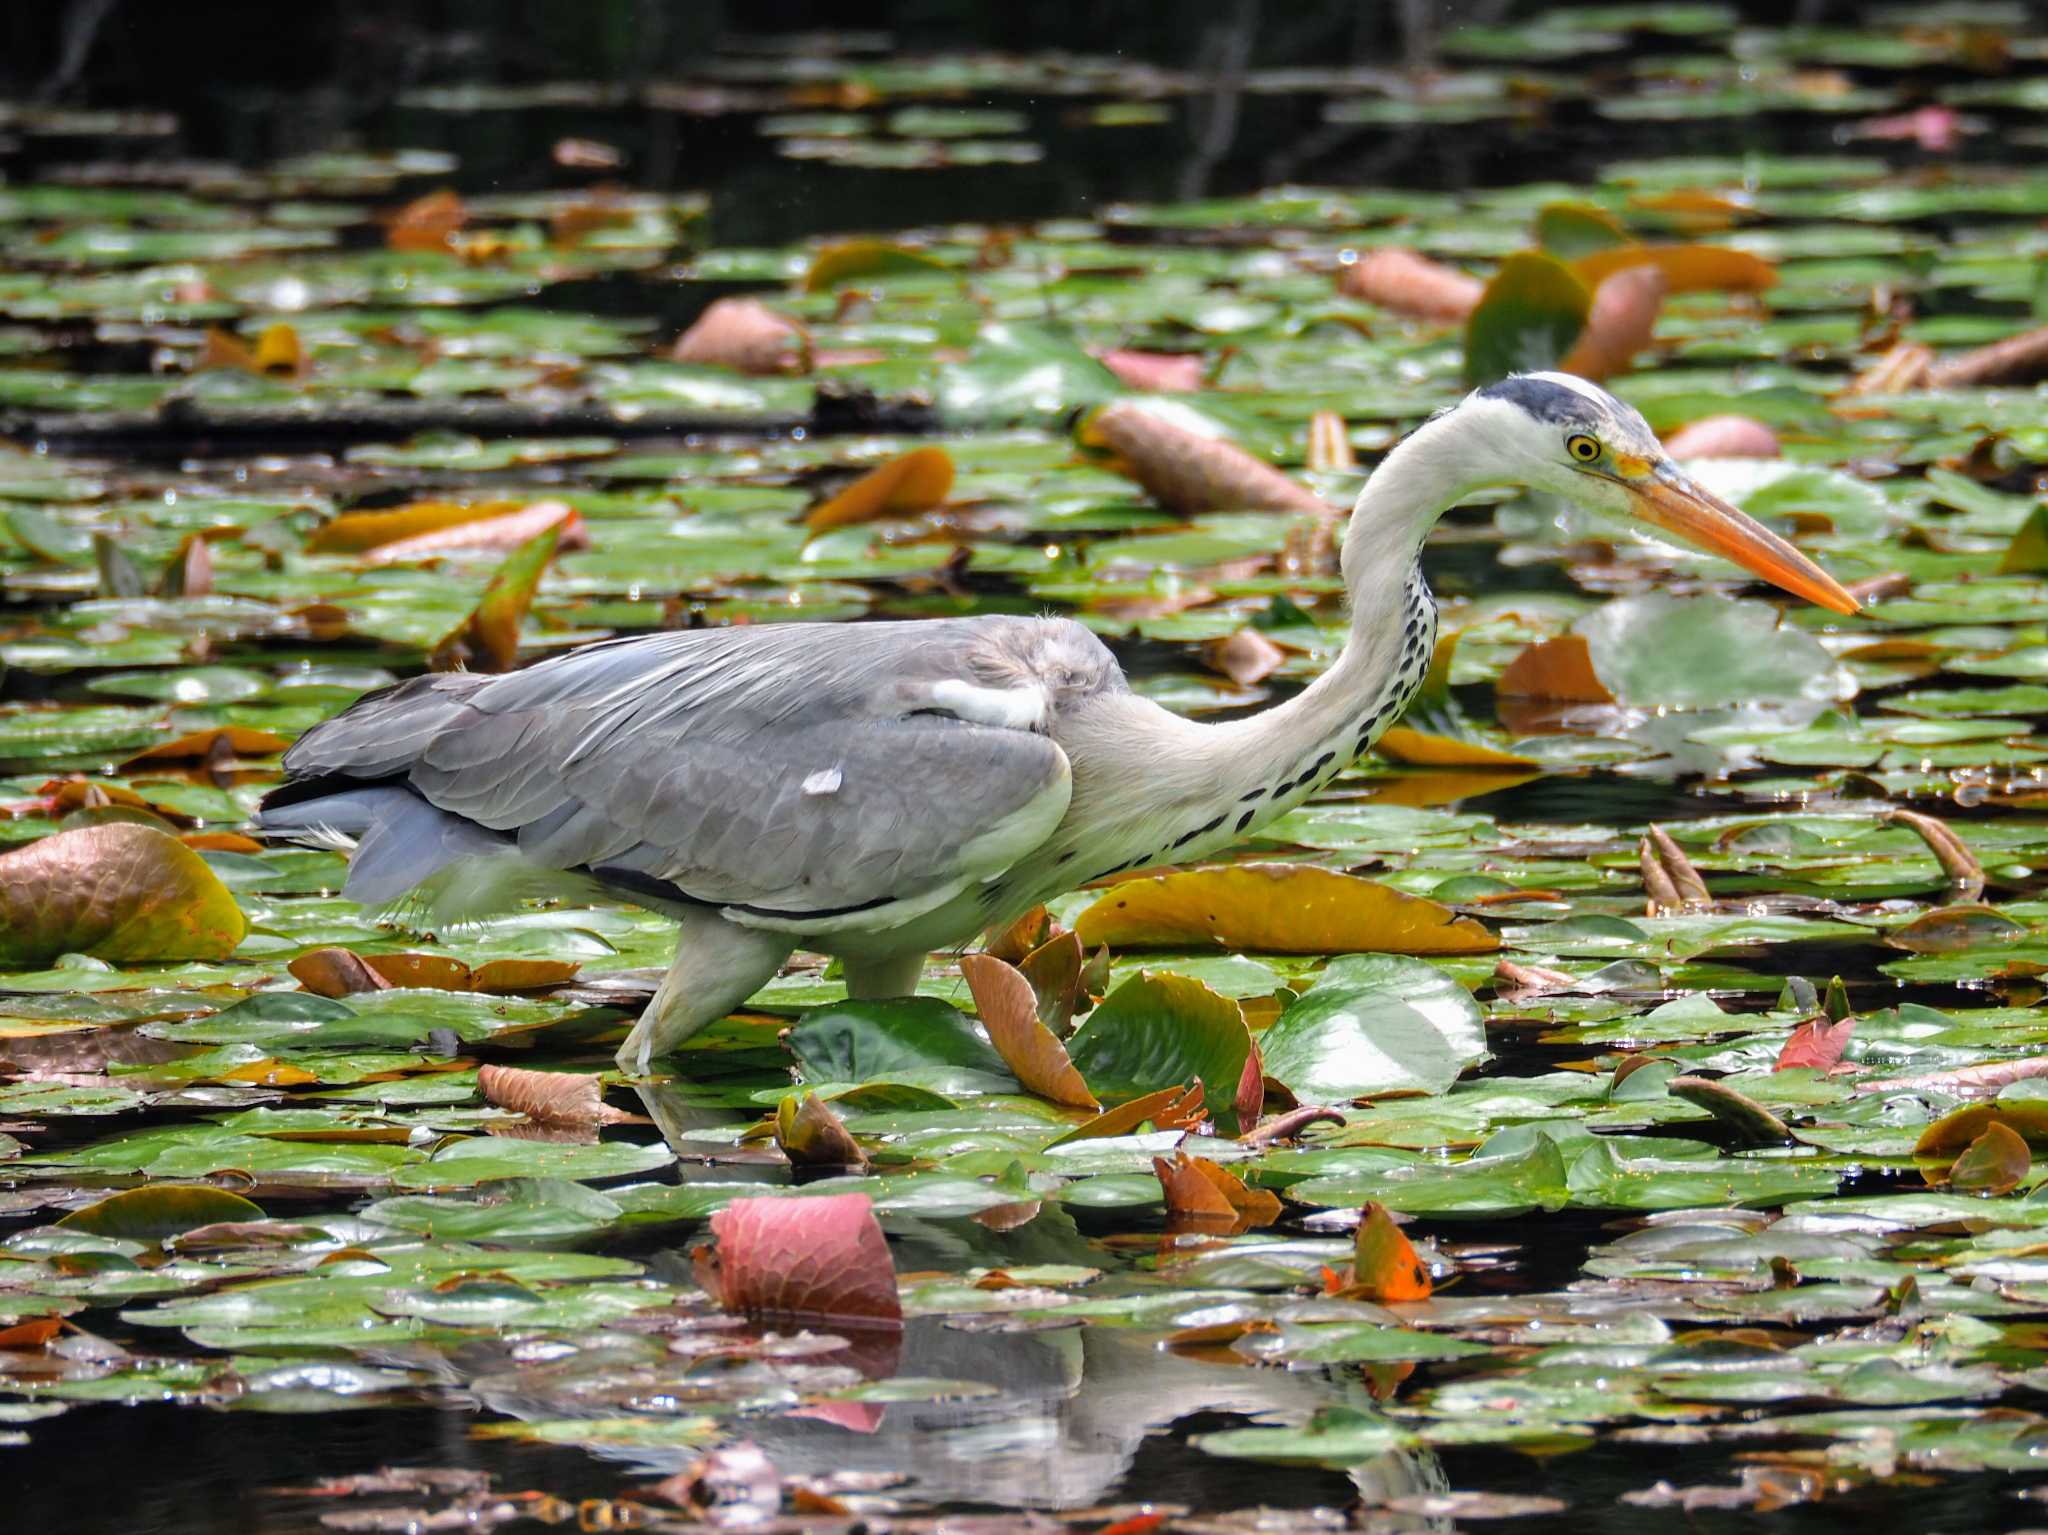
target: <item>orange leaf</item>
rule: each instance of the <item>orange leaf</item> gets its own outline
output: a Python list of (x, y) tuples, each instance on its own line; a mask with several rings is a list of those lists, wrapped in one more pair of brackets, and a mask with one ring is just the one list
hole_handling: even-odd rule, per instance
[(478, 1088), (485, 1101), (523, 1114), (537, 1122), (559, 1125), (585, 1126), (616, 1122), (633, 1117), (602, 1102), (602, 1081), (597, 1075), (535, 1071), (487, 1064), (478, 1070)]
[(1027, 978), (1014, 967), (990, 955), (964, 955), (959, 966), (970, 987), (978, 1014), (995, 1048), (1027, 1091), (1066, 1107), (1098, 1112), (1101, 1106), (1073, 1064), (1063, 1044), (1040, 1019), (1037, 998)]
[(1333, 516), (1335, 509), (1284, 474), (1231, 443), (1180, 428), (1133, 404), (1114, 404), (1096, 411), (1085, 423), (1081, 435), (1083, 445), (1104, 447), (1116, 456), (1113, 467), (1137, 480), (1157, 502), (1175, 512), (1259, 509)]
[(1187, 1086), (1161, 1089), (1108, 1110), (1048, 1143), (1047, 1149), (1083, 1139), (1117, 1137), (1131, 1133), (1148, 1121), (1160, 1130), (1192, 1130), (1202, 1122), (1204, 1090), (1201, 1082), (1197, 1080)]
[(462, 521), (381, 544), (366, 553), (365, 564), (376, 565), (433, 558), (456, 552), (509, 551), (550, 527), (558, 529), (557, 552), (590, 547), (590, 537), (584, 519), (566, 502), (546, 499), (500, 515)]
[(225, 726), (187, 733), (137, 752), (123, 761), (121, 767), (126, 770), (145, 764), (194, 760), (206, 760), (221, 756), (256, 757), (276, 755), (291, 744), (288, 739), (270, 732), (243, 726)]
[(1661, 270), (1653, 264), (1623, 268), (1599, 282), (1583, 330), (1559, 364), (1559, 370), (1597, 381), (1627, 370), (1638, 353), (1650, 344), (1668, 284)]
[(351, 950), (339, 947), (324, 947), (298, 956), (286, 967), (307, 992), (331, 998), (391, 988), (392, 983)]
[(253, 347), (239, 338), (217, 327), (208, 327), (203, 348), (196, 364), (197, 370), (230, 369), (266, 376), (300, 377), (306, 371), (307, 360), (297, 332), (290, 324), (279, 322), (266, 327)]
[(953, 484), (954, 466), (950, 454), (942, 447), (926, 445), (892, 458), (811, 510), (806, 516), (806, 527), (814, 534), (883, 517), (914, 514), (942, 505)]
[(1716, 246), (1673, 244), (1630, 244), (1587, 253), (1570, 263), (1572, 270), (1590, 286), (1596, 287), (1617, 271), (1638, 265), (1653, 265), (1663, 274), (1670, 294), (1705, 291), (1760, 292), (1776, 284), (1778, 274), (1771, 263), (1748, 252)]
[(1240, 1139), (1256, 1129), (1263, 1114), (1265, 1099), (1265, 1082), (1262, 1054), (1257, 1037), (1253, 1036), (1235, 1095), (1234, 1106), (1240, 1131)]
[(179, 839), (184, 845), (197, 851), (221, 851), (252, 854), (262, 853), (266, 846), (257, 840), (238, 833), (222, 832), (201, 833), (182, 833)]
[(1496, 691), (1503, 696), (1541, 698), (1564, 702), (1613, 703), (1615, 697), (1594, 672), (1586, 640), (1581, 635), (1567, 634), (1526, 647), (1509, 664), (1496, 685)]
[(808, 372), (810, 363), (809, 337), (803, 327), (753, 298), (725, 298), (714, 301), (676, 341), (669, 355), (677, 363), (728, 368), (754, 375)]
[(1531, 768), (1539, 765), (1534, 759), (1479, 743), (1417, 730), (1404, 726), (1395, 726), (1387, 729), (1374, 744), (1374, 750), (1390, 760), (1408, 765), (1438, 767), (1506, 767)]
[(1063, 931), (1044, 942), (1018, 962), (1018, 968), (1036, 996), (1039, 1020), (1056, 1033), (1067, 1031), (1078, 1003), (1086, 972), (1085, 954), (1078, 936), (1070, 931)]
[(453, 190), (444, 188), (415, 199), (387, 217), (386, 242), (390, 249), (412, 251), (445, 251), (451, 249), (452, 237), (467, 221), (467, 211), (461, 199)]
[(1047, 908), (1038, 904), (1000, 931), (991, 930), (983, 944), (983, 952), (1009, 963), (1017, 963), (1051, 938), (1052, 923)]
[(310, 1085), (321, 1080), (316, 1073), (272, 1058), (267, 1058), (238, 1066), (221, 1073), (215, 1080), (260, 1086), (283, 1087)]
[(506, 994), (543, 989), (569, 982), (579, 973), (581, 963), (569, 961), (524, 959), (500, 959), (487, 962), (475, 968), (470, 979), (470, 988), (479, 993)]
[(1419, 1301), (1429, 1298), (1434, 1289), (1427, 1270), (1412, 1245), (1382, 1205), (1369, 1201), (1364, 1207), (1355, 1241), (1353, 1274), (1350, 1292), (1363, 1299), (1381, 1302)]
[(63, 1323), (55, 1317), (41, 1317), (0, 1329), (0, 1350), (26, 1350), (44, 1348), (60, 1334)]
[(1499, 947), (1498, 938), (1481, 924), (1438, 903), (1356, 877), (1306, 864), (1246, 863), (1129, 880), (1115, 885), (1079, 916), (1074, 928), (1084, 945), (1181, 947), (1206, 944), (1281, 953), (1378, 952), (1448, 954), (1489, 952)]
[(516, 663), (519, 649), (519, 631), (547, 567), (555, 553), (562, 525), (556, 522), (513, 550), (498, 567), (470, 616), (435, 645), (429, 655), (429, 665), (436, 670), (466, 669), (495, 672), (507, 671)]
[(1770, 427), (1750, 417), (1728, 414), (1705, 417), (1686, 424), (1664, 441), (1665, 450), (1672, 458), (1744, 458), (1775, 459), (1781, 455), (1780, 442)]
[(1268, 1190), (1248, 1188), (1235, 1174), (1211, 1160), (1177, 1151), (1171, 1159), (1154, 1157), (1153, 1168), (1162, 1185), (1169, 1217), (1243, 1222), (1246, 1227), (1268, 1225), (1281, 1214), (1280, 1200)]
[(421, 989), (461, 992), (473, 990), (470, 966), (452, 957), (412, 953), (364, 956), (364, 963), (394, 988)]
[(1381, 247), (1361, 252), (1357, 261), (1339, 271), (1338, 291), (1402, 314), (1433, 321), (1462, 322), (1477, 305), (1484, 291), (1484, 284), (1476, 278), (1405, 248)]
[(345, 512), (314, 530), (303, 547), (307, 553), (357, 553), (462, 524), (499, 518), (523, 510), (525, 503), (512, 500), (461, 503), (427, 500), (383, 510)]

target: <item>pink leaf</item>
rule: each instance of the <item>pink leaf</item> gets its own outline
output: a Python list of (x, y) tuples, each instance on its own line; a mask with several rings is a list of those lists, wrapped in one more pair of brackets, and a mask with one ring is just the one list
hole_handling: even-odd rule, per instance
[(1823, 1016), (1817, 1016), (1801, 1024), (1794, 1030), (1781, 1051), (1774, 1069), (1783, 1070), (1805, 1067), (1826, 1071), (1838, 1063), (1853, 1033), (1855, 1021), (1852, 1016), (1833, 1023)]
[(1117, 349), (1099, 353), (1097, 359), (1127, 387), (1147, 391), (1190, 392), (1202, 389), (1204, 381), (1204, 360), (1201, 355), (1190, 353), (1162, 353)]
[(878, 1327), (900, 1327), (902, 1316), (892, 1259), (868, 1197), (862, 1193), (821, 1197), (739, 1198), (712, 1217), (710, 1225), (718, 1247), (697, 1249), (698, 1279), (727, 1311), (806, 1321), (822, 1319), (856, 1322)]
[(1780, 444), (1773, 430), (1763, 423), (1742, 415), (1714, 415), (1691, 422), (1674, 432), (1665, 442), (1666, 451), (1674, 458), (1745, 458), (1774, 459), (1780, 456)]

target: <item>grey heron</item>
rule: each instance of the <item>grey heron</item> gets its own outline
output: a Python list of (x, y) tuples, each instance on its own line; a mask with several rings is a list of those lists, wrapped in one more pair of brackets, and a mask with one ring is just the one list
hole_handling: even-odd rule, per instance
[(1840, 614), (1858, 610), (1850, 594), (1791, 545), (1696, 484), (1665, 453), (1643, 417), (1602, 389), (1564, 373), (1529, 373), (1480, 388), (1412, 432), (1383, 458), (1358, 497), (1340, 548), (1350, 630), (1339, 660), (1296, 697), (1251, 716), (1213, 724), (1181, 718), (1132, 691), (1111, 651), (1078, 621), (1007, 616), (852, 624), (788, 624), (665, 633), (596, 643), (506, 675), (431, 674), (370, 695), (306, 734), (283, 757), (288, 780), (265, 799), (258, 825), (274, 834), (355, 839), (345, 894), (368, 904), (392, 900), (424, 882), (471, 880), (502, 891), (505, 873), (574, 879), (674, 915), (681, 926), (673, 965), (617, 1055), (635, 1073), (744, 1001), (798, 948), (837, 957), (854, 996), (907, 994), (931, 951), (960, 945), (1055, 895), (1109, 875), (1209, 856), (1295, 807), (1367, 750), (1413, 695), (1431, 659), (1438, 613), (1417, 561), (1426, 534), (1449, 507), (1485, 486), (1530, 486), (1647, 523)]

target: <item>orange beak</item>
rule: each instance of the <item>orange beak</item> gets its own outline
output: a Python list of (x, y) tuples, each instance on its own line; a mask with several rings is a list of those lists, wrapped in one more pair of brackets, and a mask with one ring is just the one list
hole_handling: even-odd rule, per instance
[(1784, 590), (1842, 615), (1858, 613), (1860, 604), (1839, 583), (1797, 549), (1746, 514), (1703, 489), (1668, 460), (1655, 465), (1646, 476), (1619, 480), (1634, 495), (1636, 514), (1651, 525), (1696, 548), (1726, 558)]

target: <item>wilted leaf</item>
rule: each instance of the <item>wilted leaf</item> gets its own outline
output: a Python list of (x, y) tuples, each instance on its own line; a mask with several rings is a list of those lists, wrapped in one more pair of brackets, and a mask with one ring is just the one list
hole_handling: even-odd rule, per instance
[(1838, 1063), (1854, 1032), (1855, 1022), (1853, 1016), (1833, 1021), (1822, 1015), (1807, 1020), (1794, 1029), (1779, 1053), (1774, 1070), (1806, 1068), (1827, 1071)]
[(517, 662), (520, 629), (541, 580), (557, 548), (562, 524), (553, 523), (514, 550), (500, 566), (470, 616), (434, 646), (428, 662), (436, 670), (466, 669), (495, 672), (508, 670)]
[(124, 770), (155, 763), (209, 760), (226, 757), (266, 757), (282, 752), (291, 744), (288, 739), (270, 732), (245, 726), (224, 726), (188, 733), (147, 748), (128, 757), (121, 765)]
[(1663, 439), (1666, 451), (1674, 459), (1726, 458), (1775, 459), (1782, 453), (1778, 437), (1770, 427), (1750, 417), (1730, 414), (1709, 416), (1688, 423)]
[(1712, 905), (1710, 893), (1694, 864), (1664, 828), (1653, 823), (1638, 843), (1638, 863), (1645, 889), (1648, 916), (1707, 908)]
[(1661, 273), (1671, 294), (1705, 291), (1762, 292), (1777, 283), (1777, 272), (1770, 262), (1748, 252), (1725, 247), (1698, 245), (1630, 244), (1588, 253), (1573, 260), (1572, 269), (1583, 282), (1597, 286), (1615, 273), (1635, 266), (1652, 265)]
[(1098, 354), (1098, 360), (1127, 387), (1150, 392), (1193, 392), (1201, 389), (1205, 381), (1205, 363), (1200, 353), (1156, 353), (1112, 348)]
[(1562, 371), (1597, 381), (1628, 370), (1638, 354), (1650, 345), (1666, 290), (1663, 274), (1653, 265), (1620, 270), (1601, 281), (1595, 291), (1583, 330), (1557, 365)]
[(1575, 634), (1567, 634), (1524, 647), (1509, 663), (1495, 686), (1501, 696), (1548, 700), (1557, 702), (1612, 703), (1616, 698), (1594, 671), (1585, 637)]
[(1987, 904), (1942, 907), (1929, 911), (1900, 926), (1887, 930), (1884, 936), (1888, 945), (1919, 954), (1953, 953), (2020, 941), (2027, 936), (2028, 928)]
[(391, 989), (392, 984), (363, 958), (344, 948), (326, 947), (303, 954), (291, 961), (287, 968), (305, 990), (319, 996), (337, 998), (363, 992)]
[(1086, 954), (1076, 933), (1064, 931), (1042, 943), (1018, 962), (1018, 967), (1036, 996), (1039, 1020), (1057, 1036), (1064, 1037), (1070, 1026), (1088, 980)]
[(672, 360), (685, 364), (731, 368), (754, 376), (809, 371), (810, 340), (803, 327), (753, 298), (731, 297), (714, 300), (677, 340), (669, 353)]
[(1201, 654), (1205, 665), (1243, 687), (1255, 684), (1273, 673), (1284, 663), (1285, 653), (1257, 630), (1245, 627), (1222, 639), (1209, 642), (1203, 646)]
[(566, 501), (546, 500), (494, 516), (459, 521), (440, 528), (380, 543), (366, 553), (365, 564), (376, 565), (435, 558), (450, 554), (481, 551), (510, 551), (552, 527), (558, 533), (557, 552), (590, 547), (590, 536), (583, 518)]
[(1936, 817), (1891, 806), (1884, 813), (1884, 819), (1907, 827), (1920, 837), (1948, 877), (1951, 889), (1965, 901), (1973, 901), (1984, 891), (1986, 876), (1981, 863), (1956, 833), (1944, 822)]
[(1113, 946), (1207, 946), (1284, 953), (1382, 952), (1416, 954), (1489, 953), (1500, 941), (1481, 924), (1438, 903), (1365, 880), (1310, 865), (1275, 863), (1249, 863), (1122, 881), (1101, 896), (1076, 919), (1075, 930), (1084, 944)]
[(1133, 1133), (1148, 1122), (1160, 1130), (1193, 1131), (1205, 1120), (1204, 1085), (1198, 1080), (1188, 1086), (1167, 1088), (1135, 1098), (1108, 1110), (1047, 1143), (1047, 1149), (1082, 1140), (1119, 1137)]
[(1593, 300), (1586, 283), (1555, 258), (1537, 251), (1510, 255), (1490, 282), (1466, 323), (1464, 377), (1468, 385), (1482, 385), (1512, 373), (1553, 369), (1583, 331)]
[(807, 530), (814, 534), (883, 517), (915, 514), (943, 504), (953, 484), (954, 466), (950, 454), (942, 447), (928, 446), (914, 449), (890, 459), (811, 510), (805, 518)]
[(478, 1070), (478, 1088), (485, 1101), (522, 1114), (538, 1123), (581, 1127), (621, 1121), (633, 1117), (602, 1102), (602, 1079), (592, 1074), (531, 1071), (521, 1068), (486, 1065)]
[(345, 512), (316, 528), (304, 544), (307, 553), (358, 553), (466, 523), (493, 520), (520, 512), (527, 504), (513, 500), (497, 500), (469, 503), (425, 500), (389, 509)]
[(1426, 1300), (1434, 1292), (1428, 1269), (1383, 1205), (1370, 1201), (1363, 1208), (1355, 1239), (1352, 1273), (1343, 1293), (1382, 1304)]
[(1407, 765), (1446, 768), (1489, 767), (1533, 768), (1539, 765), (1535, 759), (1487, 745), (1482, 742), (1397, 725), (1386, 730), (1373, 744), (1373, 750), (1390, 760)]
[(85, 953), (114, 962), (226, 959), (242, 941), (248, 926), (232, 895), (196, 853), (166, 833), (136, 823), (112, 823), (60, 832), (0, 856), (0, 961), (23, 966), (39, 964), (65, 953)]
[(793, 1166), (826, 1166), (865, 1169), (869, 1160), (837, 1114), (814, 1093), (788, 1094), (778, 1102), (774, 1123), (775, 1140)]
[(572, 981), (580, 971), (580, 963), (575, 961), (507, 958), (488, 961), (472, 970), (469, 988), (479, 993), (508, 994), (542, 990)]
[(1789, 1129), (1777, 1116), (1738, 1090), (1719, 1080), (1690, 1076), (1678, 1076), (1670, 1079), (1666, 1085), (1669, 1093), (1705, 1109), (1747, 1142), (1763, 1145), (1784, 1143), (1790, 1136)]
[(299, 336), (292, 325), (280, 321), (264, 328), (253, 347), (235, 336), (216, 327), (209, 327), (196, 367), (200, 370), (231, 369), (269, 377), (300, 377), (307, 369), (307, 360)]
[(2025, 1179), (2031, 1168), (2031, 1154), (2027, 1141), (2004, 1123), (1993, 1120), (1965, 1149), (1948, 1171), (1949, 1186), (1960, 1192), (1988, 1195), (2001, 1195), (2009, 1192)]
[(467, 222), (467, 211), (459, 195), (450, 189), (442, 188), (413, 200), (388, 217), (386, 224), (386, 243), (390, 249), (404, 251), (446, 251), (451, 248), (454, 234)]
[(710, 1226), (717, 1248), (696, 1248), (699, 1281), (724, 1309), (746, 1315), (808, 1323), (836, 1321), (876, 1327), (900, 1327), (902, 1314), (889, 1249), (865, 1193), (821, 1197), (737, 1199), (712, 1216)]
[(1479, 303), (1486, 287), (1477, 278), (1400, 247), (1376, 247), (1360, 252), (1357, 260), (1339, 270), (1338, 291), (1390, 310), (1427, 320), (1451, 322), (1463, 321)]
[(1154, 1157), (1153, 1169), (1160, 1182), (1169, 1218), (1228, 1223), (1240, 1229), (1270, 1225), (1281, 1214), (1280, 1200), (1267, 1190), (1250, 1188), (1233, 1173), (1213, 1161), (1180, 1151), (1170, 1158)]
[(976, 1010), (995, 1048), (1026, 1090), (1064, 1106), (1098, 1113), (1101, 1106), (1073, 1064), (1065, 1047), (1040, 1018), (1038, 999), (1026, 977), (1016, 968), (988, 954), (963, 955), (959, 966), (973, 994)]
[(1081, 432), (1083, 444), (1107, 449), (1114, 457), (1114, 467), (1136, 479), (1160, 505), (1177, 512), (1262, 509), (1330, 517), (1335, 509), (1291, 478), (1229, 442), (1181, 428), (1134, 404), (1112, 404), (1097, 411), (1084, 422)]

